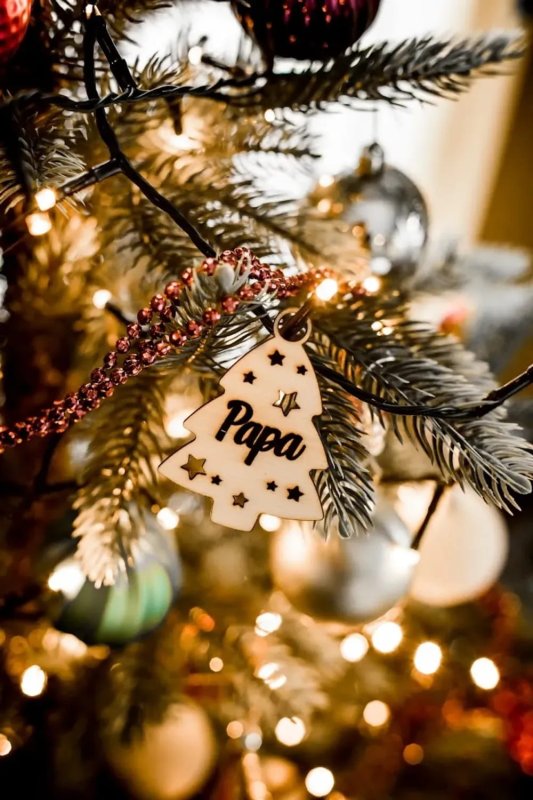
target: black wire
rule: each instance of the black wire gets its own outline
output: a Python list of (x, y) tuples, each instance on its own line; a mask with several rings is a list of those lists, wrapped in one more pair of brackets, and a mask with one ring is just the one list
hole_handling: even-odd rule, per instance
[[(106, 146), (114, 163), (131, 182), (136, 185), (149, 201), (169, 216), (187, 235), (204, 256), (211, 257), (216, 256), (216, 251), (201, 235), (192, 223), (165, 197), (160, 193), (136, 170), (123, 152), (113, 129), (109, 122), (104, 108), (100, 108), (95, 111), (95, 120), (100, 137)], [(103, 18), (93, 13), (86, 21), (83, 46), (84, 52), (84, 82), (89, 100), (95, 100), (99, 98), (96, 77), (94, 51), (96, 43), (104, 43), (103, 47), (105, 54), (110, 60), (110, 66), (113, 70), (119, 62), (120, 66), (115, 77), (122, 86), (127, 82), (133, 90), (134, 81), (124, 61), (114, 55), (116, 49), (109, 36)]]

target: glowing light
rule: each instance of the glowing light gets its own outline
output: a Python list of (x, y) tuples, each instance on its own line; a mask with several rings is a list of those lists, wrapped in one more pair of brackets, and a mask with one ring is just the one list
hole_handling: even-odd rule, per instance
[(338, 292), (338, 284), (336, 280), (332, 278), (325, 279), (316, 287), (315, 292), (316, 297), (320, 300), (326, 302), (330, 301)]
[(359, 633), (355, 633), (346, 637), (340, 644), (340, 651), (343, 658), (350, 663), (356, 663), (361, 661), (366, 655), (369, 649), (369, 643), (365, 636)]
[(276, 690), (285, 685), (287, 678), (280, 670), (279, 664), (272, 661), (261, 666), (256, 673), (257, 677), (264, 681), (267, 686), (272, 690)]
[(209, 663), (210, 670), (217, 673), (223, 670), (224, 666), (223, 660), (219, 657), (212, 657)]
[(52, 224), (50, 217), (47, 212), (35, 212), (26, 216), (26, 223), (28, 230), (31, 235), (36, 237), (41, 236), (47, 233), (51, 230)]
[(436, 673), (441, 666), (443, 654), (441, 648), (435, 642), (425, 642), (420, 644), (415, 653), (414, 660), (414, 665), (419, 672), (425, 675), (432, 675)]
[(318, 211), (322, 214), (327, 214), (331, 211), (332, 207), (332, 201), (327, 198), (323, 198), (318, 202), (317, 207)]
[(363, 710), (363, 717), (365, 722), (372, 727), (382, 727), (386, 725), (390, 718), (390, 707), (385, 703), (379, 700), (375, 700), (368, 703)]
[(168, 507), (163, 507), (158, 511), (156, 518), (159, 524), (163, 529), (168, 530), (174, 530), (178, 526), (180, 519), (179, 515), (172, 509)]
[(86, 578), (78, 562), (73, 559), (71, 559), (58, 565), (48, 578), (48, 585), (51, 590), (57, 592), (61, 592), (66, 598), (70, 600), (77, 596), (85, 582)]
[(203, 50), (201, 46), (195, 45), (190, 48), (188, 52), (188, 60), (190, 64), (194, 66), (198, 66), (202, 62), (203, 54)]
[(22, 675), (20, 684), (21, 690), (27, 697), (38, 697), (44, 690), (47, 683), (47, 677), (45, 672), (37, 665), (32, 665), (25, 670)]
[(494, 662), (488, 658), (479, 658), (472, 665), (470, 671), (473, 682), (480, 688), (487, 691), (494, 690), (500, 681), (500, 673), (498, 668)]
[(391, 271), (392, 265), (391, 261), (387, 258), (383, 256), (378, 256), (371, 259), (371, 269), (374, 275), (381, 276), (385, 276)]
[(334, 176), (330, 175), (323, 175), (319, 177), (318, 183), (319, 185), (324, 188), (328, 188), (332, 186), (335, 182), (335, 180)]
[(308, 792), (315, 797), (323, 797), (329, 794), (332, 790), (335, 784), (334, 774), (329, 769), (322, 767), (317, 767), (309, 771), (305, 779), (305, 785)]
[(374, 275), (370, 275), (361, 283), (365, 291), (371, 294), (374, 294), (379, 292), (382, 286), (382, 282), (380, 278)]
[(411, 743), (406, 746), (403, 751), (403, 757), (405, 762), (411, 766), (415, 766), (421, 764), (424, 758), (424, 750), (420, 745), (415, 743)]
[(372, 331), (373, 329), (376, 333), (377, 332), (381, 331), (383, 327), (383, 323), (380, 322), (380, 321), (376, 321), (371, 324)]
[(371, 638), (373, 647), (379, 652), (383, 654), (389, 654), (397, 650), (401, 643), (403, 638), (403, 632), (401, 627), (397, 623), (391, 622), (383, 622), (376, 627), (372, 634)]
[(265, 531), (270, 532), (274, 532), (280, 529), (282, 521), (279, 517), (268, 514), (262, 514), (259, 519), (259, 524)]
[(265, 637), (279, 629), (283, 621), (282, 617), (280, 614), (272, 612), (263, 612), (256, 619), (256, 625), (255, 632), (257, 636)]
[(226, 728), (226, 732), (229, 738), (236, 740), (242, 737), (244, 733), (244, 727), (242, 723), (238, 720), (234, 720), (229, 722)]
[(184, 426), (185, 420), (193, 413), (194, 409), (185, 409), (180, 411), (168, 419), (165, 426), (168, 435), (177, 439), (183, 438), (189, 435), (189, 431)]
[(275, 728), (275, 736), (280, 743), (288, 747), (293, 747), (299, 745), (305, 737), (306, 733), (306, 728), (304, 722), (298, 717), (285, 717), (279, 720)]
[(264, 113), (264, 118), (266, 122), (273, 123), (276, 119), (276, 114), (274, 110), (272, 109), (267, 109)]
[(50, 188), (44, 188), (35, 193), (35, 201), (37, 206), (42, 213), (49, 210), (55, 206), (57, 202), (57, 198), (56, 194), (54, 190)]
[(8, 755), (12, 750), (12, 745), (10, 741), (5, 734), (0, 734), (0, 757), (4, 757)]
[(260, 732), (256, 731), (252, 731), (244, 737), (244, 745), (246, 749), (253, 752), (257, 752), (261, 748), (262, 744), (262, 736)]
[(92, 299), (92, 304), (98, 309), (104, 309), (110, 300), (112, 296), (111, 292), (106, 289), (99, 289), (94, 292)]

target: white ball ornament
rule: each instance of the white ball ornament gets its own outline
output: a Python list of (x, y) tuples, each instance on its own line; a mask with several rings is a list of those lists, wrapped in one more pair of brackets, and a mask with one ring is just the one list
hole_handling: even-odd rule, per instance
[(318, 531), (296, 525), (285, 526), (274, 539), (272, 553), (272, 567), (275, 582), (297, 609), (316, 618), (334, 622), (356, 624), (370, 621), (382, 615), (407, 595), (419, 555), (410, 548), (410, 533), (390, 505), (382, 503), (376, 511), (373, 529), (367, 534), (355, 535), (349, 539), (343, 539), (333, 530), (325, 541)]
[(410, 594), (413, 599), (431, 606), (447, 607), (473, 601), (489, 589), (499, 578), (505, 566), (508, 553), (508, 530), (502, 514), (495, 508), (487, 504), (470, 488), (465, 493), (457, 486), (445, 494), (422, 540), (420, 547), (420, 562), (415, 574)]
[(215, 764), (216, 756), (215, 736), (208, 718), (202, 709), (191, 703), (183, 703), (170, 708), (165, 719), (160, 723), (146, 723), (139, 734), (126, 744), (114, 742), (107, 750), (107, 760), (117, 776), (137, 800), (186, 800), (194, 795), (205, 785)]

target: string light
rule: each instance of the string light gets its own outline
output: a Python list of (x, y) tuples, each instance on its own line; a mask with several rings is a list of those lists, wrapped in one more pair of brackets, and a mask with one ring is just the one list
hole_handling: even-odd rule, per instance
[(435, 642), (424, 642), (417, 647), (414, 658), (414, 665), (419, 672), (424, 675), (432, 675), (436, 673), (441, 666), (443, 654), (441, 648)]
[(293, 747), (299, 745), (305, 737), (306, 733), (306, 728), (304, 722), (298, 717), (285, 717), (279, 720), (275, 728), (275, 736), (280, 743), (288, 747)]
[(379, 292), (382, 286), (382, 282), (379, 277), (372, 275), (366, 278), (362, 283), (362, 285), (365, 291), (371, 294), (375, 294)]
[(203, 56), (203, 49), (200, 45), (195, 45), (190, 48), (188, 52), (188, 60), (190, 64), (194, 66), (198, 66), (202, 62)]
[(283, 621), (282, 617), (280, 614), (273, 612), (263, 612), (256, 618), (255, 625), (256, 625), (255, 634), (261, 637), (265, 637), (272, 633), (276, 632), (280, 628)]
[(180, 519), (179, 515), (172, 509), (168, 507), (163, 507), (158, 511), (156, 518), (159, 524), (163, 529), (168, 530), (174, 530), (178, 526)]
[(209, 662), (209, 667), (211, 671), (217, 673), (223, 670), (224, 666), (223, 660), (219, 657), (213, 657)]
[(375, 700), (368, 703), (363, 710), (363, 719), (369, 726), (378, 728), (386, 725), (390, 718), (390, 709), (387, 704), (379, 700)]
[(480, 688), (487, 691), (494, 690), (500, 681), (500, 673), (498, 668), (494, 662), (488, 658), (480, 658), (473, 662), (470, 672), (473, 682)]
[(316, 287), (315, 292), (316, 297), (323, 302), (327, 302), (331, 300), (337, 293), (339, 288), (338, 283), (335, 279), (331, 278), (326, 278)]
[(99, 289), (94, 292), (92, 299), (92, 304), (98, 309), (104, 309), (109, 301), (111, 300), (112, 295), (110, 291), (106, 289)]
[(334, 775), (329, 769), (322, 767), (317, 767), (310, 770), (305, 779), (305, 785), (308, 792), (314, 797), (323, 797), (329, 794), (334, 787), (335, 783)]
[(241, 738), (244, 733), (244, 727), (242, 723), (238, 720), (234, 720), (229, 722), (226, 728), (226, 732), (229, 738), (236, 740)]
[(8, 755), (12, 750), (12, 745), (10, 741), (6, 735), (0, 732), (0, 757), (4, 757)]
[(343, 658), (350, 663), (356, 663), (361, 661), (366, 655), (369, 649), (369, 643), (365, 636), (359, 633), (355, 633), (346, 637), (340, 644), (340, 651)]
[(166, 431), (170, 437), (177, 439), (183, 438), (189, 435), (189, 431), (185, 428), (184, 423), (187, 418), (192, 414), (195, 409), (186, 408), (181, 410), (173, 416), (169, 417), (165, 425)]
[(274, 110), (272, 109), (266, 109), (264, 113), (264, 118), (266, 122), (273, 123), (276, 119), (276, 114)]
[(411, 743), (406, 746), (403, 751), (403, 755), (404, 761), (408, 764), (412, 766), (416, 766), (422, 763), (424, 756), (424, 750), (419, 744), (415, 743)]
[(321, 175), (318, 181), (318, 184), (323, 188), (328, 188), (332, 186), (335, 182), (335, 180), (334, 176), (330, 175)]
[(276, 690), (285, 685), (287, 678), (280, 670), (280, 665), (274, 662), (270, 662), (263, 665), (257, 670), (256, 674), (271, 690)]
[(48, 578), (48, 585), (51, 590), (55, 592), (60, 592), (69, 600), (75, 598), (85, 582), (85, 576), (78, 562), (73, 558), (58, 565)]
[(397, 650), (401, 643), (403, 638), (403, 631), (399, 624), (392, 622), (383, 622), (376, 627), (372, 634), (371, 639), (373, 647), (379, 652), (383, 654), (389, 654)]
[(267, 532), (274, 532), (280, 529), (282, 521), (279, 517), (268, 514), (261, 514), (259, 521), (260, 526)]
[(37, 665), (32, 665), (23, 672), (20, 683), (21, 690), (27, 697), (38, 697), (44, 690), (47, 683), (47, 677), (45, 672)]
[(257, 752), (261, 748), (262, 744), (262, 736), (261, 732), (257, 731), (252, 731), (244, 736), (244, 745), (246, 749), (253, 752)]
[(53, 189), (49, 188), (44, 188), (35, 193), (35, 202), (38, 208), (42, 213), (51, 209), (56, 205), (57, 201), (57, 197), (56, 193)]
[(29, 232), (32, 236), (37, 237), (44, 235), (50, 231), (52, 227), (52, 223), (49, 214), (45, 212), (35, 212), (26, 216), (26, 225)]

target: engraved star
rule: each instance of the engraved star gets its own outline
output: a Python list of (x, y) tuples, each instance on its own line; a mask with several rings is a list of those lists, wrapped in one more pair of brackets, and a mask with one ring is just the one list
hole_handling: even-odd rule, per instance
[(283, 365), (283, 362), (285, 358), (285, 356), (278, 351), (280, 350), (275, 350), (272, 354), (267, 357), (271, 360), (270, 361), (272, 366), (277, 365)]
[(269, 481), (271, 482), (267, 482), (267, 490), (270, 491), (274, 492), (277, 490), (278, 486), (275, 481)]
[(206, 459), (196, 458), (191, 454), (189, 454), (187, 463), (181, 466), (181, 468), (188, 472), (189, 478), (191, 481), (198, 475), (206, 475), (204, 467)]
[(220, 485), (222, 482), (222, 480), (220, 476), (218, 475), (216, 475), (211, 478), (211, 483), (215, 485)]
[(257, 377), (251, 370), (244, 375), (243, 381), (249, 384), (253, 384)]
[(305, 365), (301, 365), (297, 367), (297, 374), (302, 375), (306, 375), (308, 371), (307, 367)]
[(250, 501), (245, 497), (244, 493), (240, 493), (236, 495), (233, 495), (233, 506), (239, 506), (240, 508), (244, 508), (245, 504)]
[(297, 402), (297, 392), (290, 393), (286, 393), (279, 389), (279, 396), (278, 400), (273, 403), (273, 406), (281, 409), (286, 418), (292, 410), (296, 410), (301, 409)]
[(300, 487), (296, 486), (288, 489), (288, 498), (289, 500), (293, 500), (297, 502), (299, 502), (300, 498), (305, 495), (304, 494), (299, 488)]

